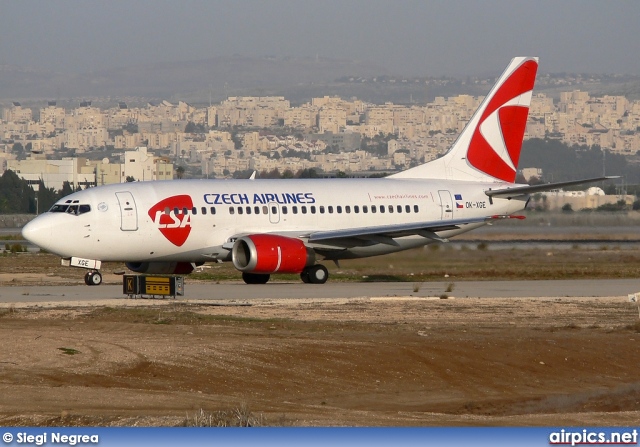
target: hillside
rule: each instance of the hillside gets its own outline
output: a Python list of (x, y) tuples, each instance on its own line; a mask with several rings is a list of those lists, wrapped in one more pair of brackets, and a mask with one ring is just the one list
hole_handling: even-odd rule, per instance
[[(133, 106), (157, 99), (180, 100), (199, 105), (219, 102), (229, 96), (284, 96), (294, 105), (308, 101), (313, 97), (332, 95), (348, 98), (354, 97), (374, 103), (423, 104), (437, 96), (445, 97), (466, 94), (476, 96), (486, 94), (498, 73), (463, 79), (449, 78), (405, 77), (398, 73), (390, 74), (388, 69), (367, 61), (323, 58), (263, 57), (233, 56), (182, 62), (149, 64), (74, 74), (41, 71), (0, 64), (0, 102), (57, 100), (61, 104), (68, 102), (70, 106), (80, 99), (100, 99), (100, 102), (122, 100)], [(539, 74), (535, 91), (557, 98), (560, 91), (583, 90), (595, 95), (623, 95), (631, 99), (640, 99), (640, 80), (637, 76), (550, 74)]]

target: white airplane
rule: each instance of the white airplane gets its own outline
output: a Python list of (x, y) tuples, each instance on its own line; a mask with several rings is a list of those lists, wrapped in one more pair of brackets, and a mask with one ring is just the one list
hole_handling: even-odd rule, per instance
[(525, 208), (530, 194), (559, 187), (602, 180), (610, 177), (532, 186), (514, 183), (539, 59), (522, 57), (513, 59), (448, 152), (440, 158), (382, 179), (193, 180), (156, 181), (115, 184), (87, 189), (62, 198), (48, 211), (27, 224), (22, 232), (25, 239), (63, 258), (63, 264), (88, 269), (84, 281), (90, 286), (103, 282), (99, 269), (102, 261), (121, 261), (133, 272), (155, 274), (186, 274), (208, 261), (231, 261), (248, 284), (266, 283), (272, 273), (296, 273), (306, 283), (325, 283), (329, 272), (318, 260), (334, 261), (380, 255), (440, 242), (498, 219), (518, 217), (512, 214)]

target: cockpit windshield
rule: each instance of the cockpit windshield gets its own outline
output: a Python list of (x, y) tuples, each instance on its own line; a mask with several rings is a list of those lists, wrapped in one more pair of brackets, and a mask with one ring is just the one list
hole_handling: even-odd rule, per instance
[(66, 213), (74, 215), (80, 215), (91, 211), (90, 205), (86, 204), (79, 204), (78, 200), (70, 201), (72, 200), (68, 200), (64, 203), (58, 203), (53, 205), (49, 212), (54, 213)]

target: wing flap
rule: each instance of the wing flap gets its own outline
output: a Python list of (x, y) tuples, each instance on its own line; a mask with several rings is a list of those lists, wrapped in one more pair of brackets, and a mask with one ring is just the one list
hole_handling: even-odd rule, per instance
[(462, 226), (470, 224), (486, 223), (495, 219), (501, 218), (504, 216), (492, 216), (463, 219), (457, 219), (442, 221), (423, 222), (377, 226), (355, 228), (313, 232), (308, 235), (308, 244), (324, 244), (342, 246), (363, 246), (375, 243), (398, 246), (396, 238), (406, 236), (417, 235), (440, 242), (447, 242), (446, 238), (439, 236), (436, 232), (458, 229)]

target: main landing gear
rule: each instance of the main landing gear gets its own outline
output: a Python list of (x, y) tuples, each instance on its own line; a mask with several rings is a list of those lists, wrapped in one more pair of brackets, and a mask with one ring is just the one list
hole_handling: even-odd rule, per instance
[[(301, 279), (304, 283), (319, 284), (324, 284), (327, 280), (329, 275), (327, 268), (322, 265), (319, 264), (304, 268), (300, 275)], [(246, 284), (264, 284), (268, 282), (270, 278), (269, 274), (248, 273), (244, 272), (241, 277)]]
[(325, 284), (329, 276), (327, 268), (320, 264), (317, 264), (306, 268), (301, 272), (300, 277), (304, 283), (319, 284)]
[(101, 284), (102, 282), (102, 276), (100, 272), (95, 270), (90, 270), (85, 274), (84, 278), (85, 284), (89, 285), (90, 286), (96, 286)]

